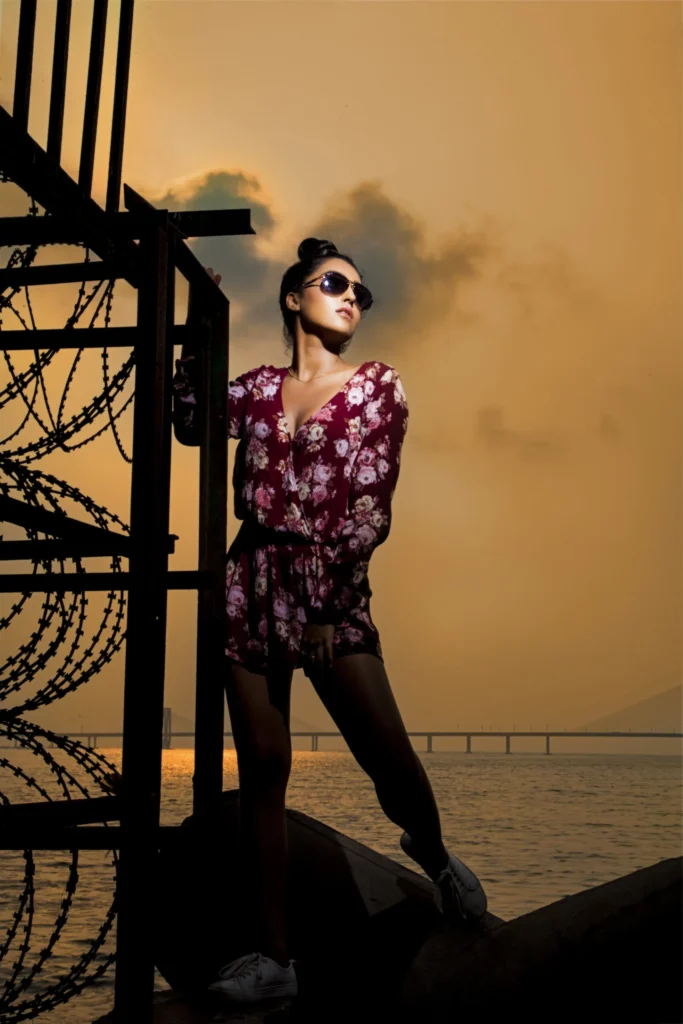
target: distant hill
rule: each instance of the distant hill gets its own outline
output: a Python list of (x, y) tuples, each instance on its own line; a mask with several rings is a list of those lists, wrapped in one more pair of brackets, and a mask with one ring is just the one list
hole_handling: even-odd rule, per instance
[(629, 731), (664, 732), (683, 731), (683, 686), (674, 686), (651, 697), (625, 707), (608, 715), (577, 727), (577, 729), (592, 731)]

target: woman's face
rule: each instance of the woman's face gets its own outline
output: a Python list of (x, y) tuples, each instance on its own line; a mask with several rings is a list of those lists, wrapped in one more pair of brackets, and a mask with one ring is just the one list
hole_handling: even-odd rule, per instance
[[(351, 338), (354, 333), (360, 319), (360, 312), (351, 283), (343, 294), (335, 296), (325, 294), (320, 287), (320, 279), (325, 272), (331, 270), (339, 271), (351, 281), (360, 282), (360, 277), (356, 270), (346, 261), (338, 258), (330, 258), (313, 271), (308, 274), (303, 283), (315, 280), (316, 283), (302, 289), (301, 294), (289, 293), (287, 303), (289, 308), (300, 312), (302, 326), (305, 330), (318, 328), (338, 335), (343, 340)], [(340, 310), (346, 311), (347, 315), (341, 315)]]

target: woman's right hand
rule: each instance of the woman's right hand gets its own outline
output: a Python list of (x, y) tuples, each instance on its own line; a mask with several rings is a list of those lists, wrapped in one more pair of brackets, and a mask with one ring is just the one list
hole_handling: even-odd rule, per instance
[(218, 286), (223, 275), (214, 273), (213, 268), (208, 267), (204, 268)]

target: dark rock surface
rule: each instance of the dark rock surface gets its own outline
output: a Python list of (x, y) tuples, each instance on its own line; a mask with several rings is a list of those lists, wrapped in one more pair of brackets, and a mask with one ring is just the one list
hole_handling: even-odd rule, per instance
[[(398, 992), (405, 973), (428, 935), (440, 925), (441, 917), (434, 904), (432, 883), (422, 874), (407, 869), (305, 814), (288, 808), (289, 876), (288, 896), (291, 955), (296, 959), (300, 990), (297, 1013), (324, 1002), (328, 1020), (368, 1015), (368, 1020), (387, 1006), (387, 1000)], [(234, 958), (257, 948), (249, 912), (250, 896), (242, 879), (238, 835), (239, 791), (223, 793), (223, 812), (220, 822), (186, 819), (183, 826), (191, 840), (160, 852), (157, 954), (155, 963), (167, 982), (178, 992), (196, 997), (202, 994), (220, 966)], [(487, 930), (502, 922), (489, 914), (478, 928)], [(462, 926), (462, 941), (469, 941), (473, 929)]]
[[(488, 913), (479, 925), (445, 923), (433, 903), (433, 887), (429, 880), (300, 812), (287, 809), (290, 872), (288, 891), (291, 954), (296, 960), (300, 991), (297, 1000), (250, 1009), (230, 1009), (205, 991), (220, 966), (257, 947), (250, 912), (250, 897), (240, 865), (237, 790), (225, 792), (219, 820), (186, 819), (181, 830), (184, 839), (160, 851), (157, 908), (156, 966), (174, 991), (156, 996), (155, 1024), (402, 1024), (450, 1024), (502, 1020), (513, 1014), (527, 1021), (622, 1021), (637, 1024), (681, 1024), (681, 885), (683, 858), (668, 860), (570, 897), (506, 923)], [(114, 1021), (109, 1015), (97, 1024)]]
[(397, 1021), (442, 1024), (453, 1021), (503, 1020), (514, 1009), (527, 1021), (622, 1021), (637, 1024), (679, 1024), (683, 1019), (682, 992), (682, 858), (672, 858), (576, 894), (502, 925), (489, 935), (473, 939), (466, 950), (454, 943), (450, 929), (441, 927), (426, 939), (407, 973), (400, 995)]

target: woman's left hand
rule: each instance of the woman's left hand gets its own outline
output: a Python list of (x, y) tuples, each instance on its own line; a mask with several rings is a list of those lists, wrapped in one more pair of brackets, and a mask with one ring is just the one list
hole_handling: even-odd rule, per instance
[[(307, 624), (302, 639), (302, 652), (306, 661), (313, 668), (318, 671), (331, 668), (333, 659), (333, 640), (335, 628), (333, 624), (320, 625), (316, 624)], [(309, 673), (304, 669), (306, 676)]]

